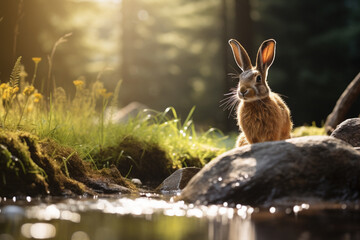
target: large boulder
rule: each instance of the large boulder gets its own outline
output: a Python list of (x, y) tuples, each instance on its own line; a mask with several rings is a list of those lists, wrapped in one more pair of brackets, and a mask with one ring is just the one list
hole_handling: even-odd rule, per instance
[(346, 142), (355, 147), (360, 147), (360, 118), (352, 118), (344, 121), (336, 127), (336, 129), (332, 132), (331, 136), (342, 140)]
[(360, 195), (360, 153), (343, 141), (328, 136), (311, 136), (291, 139), (283, 141), (267, 142), (244, 146), (227, 152), (214, 159), (192, 178), (188, 185), (184, 188), (179, 199), (188, 202), (203, 204), (213, 204), (226, 202), (230, 204), (269, 205), (279, 202), (283, 199), (291, 199), (296, 202), (311, 198), (323, 200), (358, 200)]

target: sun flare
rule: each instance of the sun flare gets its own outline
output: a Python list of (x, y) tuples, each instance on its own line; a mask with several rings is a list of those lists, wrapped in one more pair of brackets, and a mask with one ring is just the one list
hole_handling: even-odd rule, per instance
[(71, 1), (78, 2), (90, 2), (105, 3), (113, 3), (118, 4), (122, 2), (122, 0), (73, 0)]

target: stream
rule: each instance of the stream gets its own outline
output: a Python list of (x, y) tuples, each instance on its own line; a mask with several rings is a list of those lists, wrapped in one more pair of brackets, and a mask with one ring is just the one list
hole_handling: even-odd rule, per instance
[(35, 239), (103, 240), (123, 239), (128, 240), (160, 240), (164, 239), (181, 240), (227, 240), (244, 239), (248, 240), (263, 239), (297, 239), (301, 240), (312, 239), (360, 239), (360, 210), (358, 204), (336, 204), (332, 203), (312, 205), (305, 203), (288, 207), (280, 207), (256, 208), (241, 205), (229, 206), (225, 203), (223, 205), (197, 206), (193, 204), (186, 204), (182, 201), (174, 202), (171, 197), (145, 193), (137, 196), (129, 195), (106, 196), (90, 198), (36, 198), (26, 197), (21, 199), (11, 198), (0, 198), (0, 240)]

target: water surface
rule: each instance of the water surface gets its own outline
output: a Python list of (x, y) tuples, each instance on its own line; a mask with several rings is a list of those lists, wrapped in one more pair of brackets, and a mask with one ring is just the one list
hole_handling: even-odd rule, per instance
[(359, 205), (333, 204), (321, 204), (313, 205), (306, 203), (285, 207), (278, 207), (256, 208), (241, 205), (229, 206), (225, 203), (221, 205), (199, 206), (172, 201), (172, 199), (152, 194), (144, 194), (140, 196), (126, 196), (67, 199), (57, 199), (53, 198), (35, 199), (29, 197), (21, 199), (11, 198), (1, 198), (0, 207), (0, 240), (31, 239), (109, 240), (116, 239), (136, 240), (149, 239), (160, 240), (164, 239), (181, 240), (197, 239), (222, 240), (249, 239), (247, 240), (265, 239), (360, 239), (360, 214)]

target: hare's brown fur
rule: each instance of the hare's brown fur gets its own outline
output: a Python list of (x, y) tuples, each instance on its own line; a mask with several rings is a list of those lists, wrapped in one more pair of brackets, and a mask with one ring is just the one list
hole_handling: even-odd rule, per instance
[(238, 138), (236, 146), (241, 146), (249, 143), (251, 144), (260, 142), (281, 140), (290, 138), (290, 134), (292, 127), (292, 123), (290, 117), (290, 111), (282, 99), (276, 93), (270, 92), (268, 97), (260, 100), (248, 102), (242, 101), (239, 106), (237, 112), (239, 128), (242, 130), (242, 134)]
[(289, 109), (279, 95), (271, 91), (267, 83), (267, 78), (268, 70), (274, 61), (275, 57), (276, 42), (272, 39), (263, 42), (259, 48), (256, 60), (256, 66), (252, 65), (249, 57), (246, 51), (241, 44), (234, 39), (230, 39), (229, 43), (232, 49), (235, 60), (242, 72), (239, 76), (239, 82), (238, 89), (233, 92), (240, 102), (237, 113), (237, 118), (239, 127), (242, 132), (238, 138), (236, 146), (240, 146), (250, 144), (267, 141), (275, 141), (290, 138), (290, 134), (292, 127), (292, 123)]

